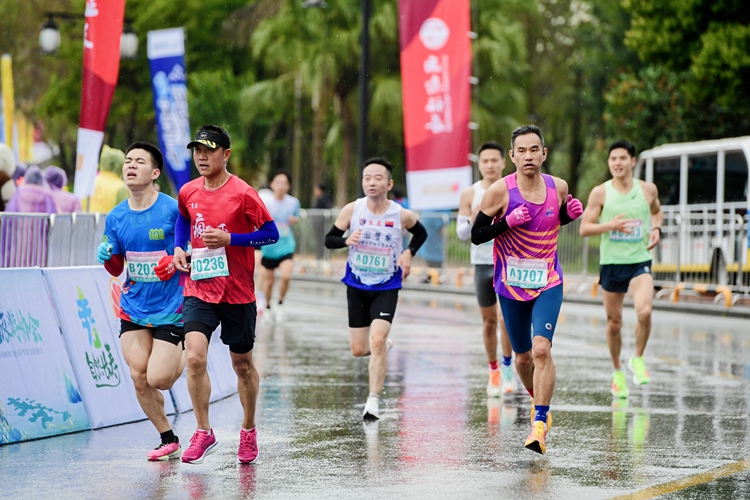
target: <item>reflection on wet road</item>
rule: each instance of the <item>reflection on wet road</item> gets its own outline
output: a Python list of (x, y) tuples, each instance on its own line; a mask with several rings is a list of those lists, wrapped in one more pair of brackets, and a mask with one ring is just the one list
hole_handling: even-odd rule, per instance
[[(367, 393), (367, 359), (354, 359), (349, 352), (344, 286), (295, 281), (285, 303), (287, 320), (280, 324), (260, 324), (255, 358), (262, 376), (259, 403), (260, 460), (255, 466), (239, 466), (235, 460), (242, 414), (236, 396), (211, 405), (211, 419), (219, 441), (219, 451), (197, 466), (178, 463), (146, 463), (145, 454), (159, 440), (150, 424), (144, 422), (0, 448), (2, 498), (290, 498), (525, 498), (529, 499), (686, 498), (750, 498), (750, 455), (749, 419), (750, 385), (750, 333), (742, 320), (655, 311), (654, 330), (646, 355), (653, 382), (647, 386), (632, 385), (630, 400), (613, 402), (609, 391), (611, 368), (604, 333), (604, 308), (565, 303), (553, 348), (558, 377), (552, 408), (555, 422), (547, 438), (548, 454), (542, 457), (522, 448), (530, 426), (528, 398), (520, 393), (512, 399), (487, 399), (485, 389), (487, 372), (479, 314), (473, 297), (403, 291), (392, 333), (393, 343), (379, 422), (365, 425), (360, 418)], [(195, 427), (194, 415), (189, 413), (175, 417), (174, 431), (186, 442)], [(625, 310), (623, 357), (633, 350), (634, 312)]]

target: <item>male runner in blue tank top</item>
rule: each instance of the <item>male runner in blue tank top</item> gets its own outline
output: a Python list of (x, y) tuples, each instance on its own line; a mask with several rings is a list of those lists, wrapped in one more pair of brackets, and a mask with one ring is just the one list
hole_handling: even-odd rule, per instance
[(174, 244), (174, 230), (178, 212), (176, 200), (155, 190), (153, 184), (160, 174), (163, 164), (163, 156), (155, 145), (138, 141), (127, 148), (123, 170), (123, 179), (129, 191), (129, 198), (116, 206), (107, 216), (103, 240), (98, 249), (98, 260), (112, 276), (118, 276), (127, 268), (127, 277), (123, 286), (120, 305), (121, 341), (123, 354), (135, 386), (137, 398), (144, 412), (160, 434), (163, 442), (147, 455), (148, 460), (166, 460), (181, 457), (181, 448), (178, 438), (174, 435), (164, 410), (164, 400), (160, 390), (168, 390), (181, 375), (185, 364), (183, 355), (184, 337), (182, 311), (183, 293), (179, 275), (175, 274), (167, 281), (160, 281), (153, 270), (162, 259), (169, 260)]
[[(372, 158), (364, 163), (362, 184), (365, 196), (343, 207), (325, 240), (326, 247), (330, 249), (349, 247), (349, 251), (344, 282), (347, 286), (347, 296), (350, 332), (350, 346), (353, 355), (357, 357), (370, 355), (369, 366), (369, 394), (363, 413), (364, 420), (376, 420), (379, 416), (379, 400), (384, 384), (387, 367), (387, 345), (391, 342), (388, 338), (402, 282), (410, 273), (411, 260), (427, 238), (427, 233), (414, 212), (404, 208), (387, 198), (388, 193), (393, 187), (393, 165), (382, 158)], [(402, 227), (413, 234), (409, 247), (405, 251), (402, 247)], [(348, 238), (343, 237), (348, 228), (350, 232)]]

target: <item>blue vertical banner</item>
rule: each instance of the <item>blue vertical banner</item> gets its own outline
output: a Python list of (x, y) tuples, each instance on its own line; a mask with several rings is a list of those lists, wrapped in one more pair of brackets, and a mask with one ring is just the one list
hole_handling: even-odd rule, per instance
[(159, 147), (163, 152), (167, 174), (177, 190), (190, 179), (191, 153), (185, 146), (191, 141), (187, 96), (187, 86), (185, 64), (185, 38), (183, 28), (148, 31), (148, 55), (150, 66)]

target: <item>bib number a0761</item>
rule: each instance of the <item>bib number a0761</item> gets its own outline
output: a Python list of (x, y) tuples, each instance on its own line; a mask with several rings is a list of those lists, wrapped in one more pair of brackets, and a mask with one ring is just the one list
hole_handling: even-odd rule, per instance
[(357, 245), (353, 253), (351, 260), (351, 266), (361, 272), (365, 272), (375, 274), (386, 274), (390, 271), (391, 255), (391, 249), (388, 247), (380, 248), (367, 245)]
[(167, 255), (166, 251), (162, 250), (160, 251), (142, 252), (126, 251), (127, 269), (129, 279), (136, 282), (156, 282), (160, 281), (154, 270), (160, 259)]
[(223, 247), (218, 249), (198, 248), (193, 248), (191, 258), (191, 279), (195, 281), (222, 276), (229, 276), (229, 269), (226, 254), (226, 249)]
[(536, 289), (546, 287), (548, 280), (548, 266), (547, 261), (540, 259), (521, 259), (513, 257), (509, 257), (507, 261), (506, 280), (506, 285), (527, 289)]

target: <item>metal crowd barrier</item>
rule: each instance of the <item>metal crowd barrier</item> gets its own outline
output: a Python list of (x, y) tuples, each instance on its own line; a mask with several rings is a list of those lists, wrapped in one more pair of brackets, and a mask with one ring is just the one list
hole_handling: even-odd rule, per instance
[[(734, 292), (750, 295), (750, 264), (748, 260), (748, 227), (742, 207), (727, 204), (719, 214), (713, 205), (691, 206), (689, 210), (669, 206), (663, 207), (662, 243), (653, 250), (653, 272), (658, 286), (671, 287), (678, 283), (694, 283), (727, 286)], [(0, 213), (0, 267), (58, 267), (96, 264), (96, 248), (104, 232), (105, 214), (32, 214)], [(454, 268), (470, 268), (470, 244), (457, 238), (455, 231), (457, 212), (439, 211), (423, 211), (419, 216), (429, 235), (428, 240), (414, 260), (414, 266), (437, 269)], [(301, 213), (300, 222), (293, 228), (297, 242), (297, 253), (302, 257), (324, 262), (346, 258), (343, 252), (333, 253), (324, 247), (324, 238), (338, 215), (338, 210), (303, 209)], [(565, 274), (577, 276), (598, 275), (598, 237), (581, 238), (578, 232), (580, 220), (561, 228), (558, 240), (558, 254)], [(404, 237), (407, 242), (410, 235), (405, 231)]]
[(0, 213), (0, 268), (39, 267), (56, 267), (90, 265), (96, 264), (96, 248), (103, 234), (106, 215), (82, 213), (68, 214), (51, 214)]

